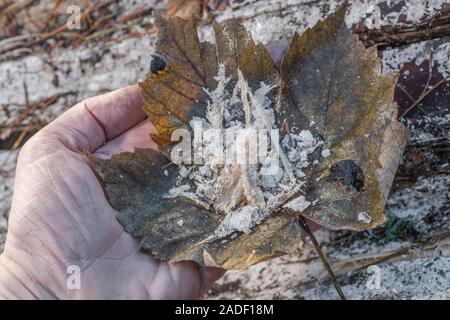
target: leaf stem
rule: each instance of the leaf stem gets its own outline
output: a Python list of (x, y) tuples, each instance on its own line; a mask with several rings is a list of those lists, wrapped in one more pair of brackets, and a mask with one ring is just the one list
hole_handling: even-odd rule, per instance
[(310, 228), (305, 220), (302, 216), (297, 216), (299, 225), (302, 227), (307, 234), (316, 250), (329, 276), (329, 277), (333, 284), (341, 300), (346, 300), (346, 298), (342, 290), (340, 285), (337, 280), (331, 268), (329, 263), (318, 242)]

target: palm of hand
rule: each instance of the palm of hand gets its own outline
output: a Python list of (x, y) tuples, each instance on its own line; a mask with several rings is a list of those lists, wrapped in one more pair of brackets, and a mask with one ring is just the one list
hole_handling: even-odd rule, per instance
[[(38, 298), (198, 298), (222, 272), (220, 270), (200, 267), (194, 263), (186, 262), (172, 264), (158, 261), (150, 256), (139, 251), (139, 242), (125, 232), (115, 218), (115, 212), (106, 199), (100, 183), (85, 160), (84, 152), (89, 151), (101, 156), (124, 151), (132, 151), (134, 147), (152, 147), (149, 142), (149, 134), (152, 129), (145, 116), (137, 87), (133, 86), (101, 96), (89, 99), (75, 106), (32, 138), (21, 151), (17, 167), (15, 191), (9, 222), (9, 231), (5, 247), (4, 258), (12, 265), (23, 268), (23, 272), (33, 284), (29, 289)], [(74, 289), (67, 286), (69, 266), (78, 266), (80, 271), (80, 289)]]

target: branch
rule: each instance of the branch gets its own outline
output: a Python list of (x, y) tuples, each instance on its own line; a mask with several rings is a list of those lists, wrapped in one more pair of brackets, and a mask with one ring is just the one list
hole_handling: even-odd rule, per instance
[(379, 29), (375, 29), (359, 28), (354, 32), (359, 35), (360, 40), (364, 43), (366, 47), (377, 45), (380, 47), (389, 46), (399, 46), (432, 39), (441, 38), (445, 36), (450, 36), (450, 11), (446, 12), (442, 12), (436, 16), (423, 22), (398, 26), (383, 26)]
[(332, 265), (335, 272), (339, 275), (349, 272), (356, 272), (361, 271), (372, 265), (376, 265), (387, 262), (391, 262), (408, 260), (420, 258), (442, 256), (448, 256), (448, 249), (450, 245), (450, 231), (446, 231), (441, 233), (432, 235), (424, 239), (419, 240), (414, 243), (408, 244), (396, 249), (382, 252), (376, 252), (354, 257), (339, 261), (335, 261)]
[(306, 221), (302, 216), (298, 216), (296, 221), (300, 226), (307, 234), (311, 241), (318, 254), (320, 259), (326, 270), (328, 275), (336, 290), (341, 300), (347, 300), (343, 292), (339, 283), (336, 278), (330, 265), (318, 242)]

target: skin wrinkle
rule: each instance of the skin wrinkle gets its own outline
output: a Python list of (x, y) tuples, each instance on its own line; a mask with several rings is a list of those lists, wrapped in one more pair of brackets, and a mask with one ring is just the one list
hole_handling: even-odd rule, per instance
[[(47, 228), (44, 226), (38, 227), (36, 226), (31, 229), (25, 232), (22, 232), (22, 236), (25, 238), (32, 235), (37, 234), (41, 231), (43, 231)], [(58, 216), (62, 213), (70, 212), (76, 209), (71, 209), (73, 210), (64, 210), (57, 212), (55, 212), (48, 216), (48, 218), (52, 218), (54, 216)], [(26, 220), (34, 224), (34, 220), (30, 220), (29, 216), (25, 215), (19, 220), (19, 223), (25, 223), (22, 221), (26, 219)], [(67, 231), (72, 229), (76, 227), (73, 226), (72, 227), (65, 229), (61, 229), (61, 231)], [(30, 210), (34, 210), (31, 207)], [(14, 231), (11, 232), (14, 233)]]
[(103, 125), (95, 115), (89, 108), (88, 106), (88, 102), (87, 101), (83, 103), (83, 105), (86, 111), (91, 115), (94, 120), (98, 125), (101, 129), (103, 133), (103, 141), (106, 141), (107, 135), (107, 133), (105, 127)]
[[(82, 202), (81, 204), (76, 201), (77, 204), (78, 205), (72, 208), (70, 207), (66, 207), (68, 212), (73, 211), (77, 209), (81, 209), (86, 208), (84, 209), (91, 208), (95, 208), (95, 203), (94, 199), (92, 199), (90, 192), (87, 192), (88, 198), (89, 196), (89, 201), (83, 204)], [(90, 186), (82, 178), (81, 183), (83, 183), (88, 187)], [(85, 210), (88, 212), (96, 212), (96, 210)], [(76, 198), (71, 191), (71, 194), (74, 199), (75, 200)], [(84, 215), (83, 219), (86, 218)], [(85, 170), (81, 171), (84, 172), (84, 171)], [(68, 187), (69, 189), (71, 188), (69, 187)]]
[[(128, 123), (125, 127), (123, 120), (116, 124), (120, 126), (119, 130), (113, 126), (106, 124), (100, 119), (100, 115), (96, 114), (95, 110), (104, 111), (105, 107), (101, 108), (97, 106), (99, 100), (95, 97), (86, 99), (84, 104), (89, 113), (98, 125), (102, 128), (105, 133), (106, 140), (111, 140), (132, 127), (138, 122), (144, 120), (146, 116), (143, 107), (144, 105), (140, 93), (136, 94), (130, 94), (130, 87), (120, 89), (107, 96), (104, 98), (108, 103), (103, 103), (109, 107), (109, 105), (118, 105), (121, 107), (117, 109), (118, 113), (116, 116), (116, 120), (125, 119), (134, 119), (133, 123)], [(133, 114), (129, 112), (131, 107), (134, 107), (139, 105), (139, 113)], [(125, 93), (118, 98), (115, 96), (121, 89)], [(118, 101), (111, 101), (116, 99)], [(97, 146), (98, 149), (101, 146)]]
[[(55, 241), (58, 237), (58, 232), (54, 229), (52, 225), (47, 222), (45, 218), (43, 218), (39, 211), (35, 208), (30, 209), (31, 213), (35, 213), (41, 221), (47, 228), (46, 229), (50, 232), (48, 232), (52, 237), (47, 240), (51, 240), (52, 247), (55, 244), (59, 245), (57, 247), (62, 251), (61, 249), (65, 240), (61, 238), (61, 242), (57, 241)], [(44, 248), (48, 250), (49, 243), (42, 242)], [(54, 257), (58, 257), (58, 253), (57, 255), (53, 250), (49, 250), (49, 251)], [(41, 237), (37, 236), (35, 231), (34, 233), (35, 237), (41, 241)]]
[[(57, 199), (59, 199), (61, 204), (65, 207), (67, 213), (67, 208), (61, 200), (60, 191), (55, 182), (49, 169), (49, 166), (46, 166), (47, 171), (47, 175), (54, 188), (56, 192)], [(86, 244), (90, 244), (89, 243), (84, 237), (81, 230), (76, 230), (79, 232)], [(72, 248), (63, 240), (63, 241), (73, 253), (74, 252)], [(76, 222), (72, 215), (67, 215), (71, 220)], [(69, 192), (69, 196), (70, 195), (74, 198), (70, 188), (67, 188)], [(57, 238), (58, 234), (57, 230), (56, 232), (55, 230), (56, 239)], [(46, 223), (45, 219), (46, 218), (41, 217)], [(73, 200), (75, 200), (75, 204), (77, 204), (76, 199)], [(39, 212), (38, 211), (38, 215), (41, 216)], [(46, 205), (45, 201), (43, 205)], [(78, 224), (78, 227), (80, 227), (80, 224)], [(61, 180), (64, 182), (64, 179)], [(51, 226), (50, 223), (49, 226)]]
[[(3, 268), (3, 271), (9, 274), (15, 278), (22, 286), (27, 287), (24, 282), (19, 278), (21, 277), (17, 277), (17, 276), (12, 270), (14, 269), (9, 269)], [(33, 290), (28, 290), (29, 293), (36, 299), (37, 299), (37, 296), (31, 291)], [(16, 287), (9, 287), (10, 290), (14, 290), (12, 289)], [(16, 296), (18, 296), (17, 294)]]
[[(92, 146), (92, 141), (90, 141), (88, 137), (84, 132), (73, 127), (71, 127), (67, 126), (65, 129), (72, 132), (74, 139), (77, 142), (73, 143), (68, 143), (69, 146), (74, 146), (76, 150), (72, 150), (74, 151), (85, 152), (94, 149), (96, 144)], [(88, 148), (84, 148), (81, 146), (89, 146)], [(99, 140), (101, 140), (105, 141), (105, 139), (103, 138)]]
[[(32, 146), (36, 145), (37, 152), (43, 153), (42, 157), (49, 156), (53, 153), (58, 151), (71, 152), (75, 154), (79, 155), (79, 152), (83, 152), (84, 148), (76, 147), (70, 140), (77, 141), (81, 147), (82, 142), (78, 137), (73, 136), (79, 134), (83, 134), (83, 132), (79, 130), (71, 128), (71, 124), (64, 123), (64, 131), (60, 130), (57, 126), (56, 130), (53, 123), (50, 123), (48, 131), (44, 131), (38, 132), (35, 136), (30, 139), (30, 144)], [(42, 149), (41, 143), (46, 143), (45, 141), (50, 144), (49, 148), (43, 152), (39, 149)], [(69, 135), (72, 134), (72, 138), (67, 139), (66, 135), (67, 135), (66, 131), (69, 131)], [(87, 141), (91, 141), (94, 139), (86, 140)], [(96, 135), (96, 139), (98, 139), (98, 135)], [(33, 138), (36, 140), (31, 140)]]
[[(100, 259), (107, 251), (113, 247), (117, 240), (118, 241), (120, 239), (121, 235), (119, 234), (117, 238), (102, 252), (95, 256), (92, 256), (86, 259), (89, 260), (87, 261), (92, 260), (92, 262), (89, 262), (87, 265), (83, 266), (82, 270), (87, 271), (91, 268), (97, 263), (98, 263)], [(78, 261), (80, 261), (79, 259)]]
[[(85, 142), (84, 145), (77, 135), (72, 136), (80, 142), (78, 147), (69, 143), (64, 145), (69, 149), (76, 152), (80, 152), (91, 151), (95, 149), (104, 144), (107, 138), (106, 131), (102, 124), (97, 121), (97, 120), (89, 110), (87, 106), (87, 102), (85, 100), (73, 108), (81, 109), (77, 114), (80, 119), (78, 120), (91, 124), (90, 130), (95, 131), (93, 140), (93, 133), (87, 134), (89, 133), (84, 131), (87, 130), (83, 127), (78, 128), (74, 127), (72, 123), (66, 123), (69, 121), (64, 121), (63, 126), (57, 126), (56, 132), (63, 131), (63, 129), (65, 132), (67, 127), (77, 133), (81, 135), (81, 137), (85, 137)], [(60, 132), (60, 137), (64, 140), (68, 140), (65, 135), (61, 135), (64, 132)]]
[[(121, 261), (117, 270), (123, 275), (128, 278), (130, 278), (129, 277), (123, 269), (122, 271), (122, 267), (126, 260), (125, 259), (128, 259), (137, 252), (139, 251), (139, 245), (136, 245), (132, 250), (128, 256), (126, 256), (124, 260)], [(148, 288), (142, 281), (138, 276), (135, 280), (137, 280), (138, 283), (142, 285), (148, 295), (149, 297), (150, 295), (148, 289)], [(133, 278), (132, 280), (134, 280)]]
[[(131, 249), (130, 253), (124, 256), (123, 258), (124, 258), (119, 266), (119, 268), (121, 268), (123, 264), (127, 260), (139, 250), (139, 246), (137, 242), (136, 243), (132, 249)], [(126, 238), (126, 234), (121, 234), (121, 237), (117, 240), (120, 240), (124, 235)], [(116, 245), (118, 241), (113, 244)], [(104, 252), (106, 253), (110, 250), (108, 250)], [(112, 249), (113, 247), (109, 248)], [(106, 260), (106, 257), (102, 257), (105, 258)]]
[(148, 292), (148, 290), (144, 283), (138, 278), (134, 279), (135, 278), (132, 278), (124, 272), (119, 268), (117, 271), (119, 273), (125, 278), (128, 278), (130, 281), (138, 283), (139, 286), (142, 287), (143, 291), (145, 291), (146, 292), (148, 296), (147, 298), (150, 298), (150, 296)]
[[(155, 278), (152, 280), (156, 280), (154, 279), (157, 278), (160, 273), (161, 266), (162, 264), (157, 261), (157, 266), (153, 276)], [(149, 288), (149, 292), (158, 291), (153, 288), (155, 284), (155, 282), (157, 281), (152, 281)], [(150, 294), (151, 298), (151, 299), (155, 299), (154, 295)]]
[[(99, 221), (101, 223), (100, 215), (99, 214), (101, 210), (101, 208), (97, 208), (95, 204), (96, 203), (93, 197), (94, 192), (96, 191), (91, 189), (91, 184), (87, 182), (90, 177), (86, 177), (88, 173), (83, 170), (82, 172), (83, 176), (82, 180), (88, 191), (87, 193), (90, 200), (89, 202), (93, 205), (93, 207), (92, 214), (93, 212), (92, 218), (94, 218), (96, 223), (95, 222), (95, 226), (99, 224)], [(97, 181), (97, 191), (100, 187), (101, 194), (105, 195), (103, 189), (99, 184)], [(92, 171), (90, 171), (90, 175), (92, 175)]]
[[(100, 261), (100, 259), (104, 259), (104, 257), (103, 256), (115, 246), (120, 240), (123, 235), (123, 233), (121, 234), (119, 234), (117, 238), (115, 238), (112, 242), (104, 251), (97, 255), (89, 258), (89, 260), (92, 259), (93, 261), (93, 262), (87, 265), (84, 270), (86, 270), (86, 271), (90, 268), (94, 266), (94, 264)], [(125, 259), (128, 257), (120, 257), (120, 259)]]
[[(83, 156), (76, 152), (69, 149), (69, 146), (64, 145), (62, 141), (54, 142), (42, 142), (42, 139), (46, 139), (46, 137), (42, 137), (42, 135), (46, 136), (48, 134), (41, 134), (41, 136), (39, 132), (26, 143), (22, 149), (19, 155), (18, 164), (16, 170), (16, 176), (26, 170), (28, 174), (29, 171), (34, 172), (26, 168), (32, 167), (42, 160), (44, 158), (52, 156), (55, 153), (62, 153), (60, 152), (70, 153), (73, 157), (81, 159)], [(49, 144), (48, 148), (43, 148), (43, 143), (45, 147), (45, 143)], [(39, 181), (39, 183), (46, 183), (44, 179), (44, 181)], [(25, 166), (21, 165), (26, 162)], [(54, 139), (49, 137), (48, 139)]]
[[(159, 264), (158, 269), (156, 273), (156, 277), (162, 279), (164, 279), (165, 276), (168, 276), (171, 280), (171, 282), (175, 284), (174, 290), (172, 291), (177, 292), (178, 292), (179, 288), (179, 284), (176, 282), (174, 277), (170, 269), (171, 264), (169, 263), (167, 264)], [(160, 283), (155, 281), (155, 282), (152, 283), (152, 287), (151, 288), (156, 284), (160, 285)], [(169, 295), (169, 299), (173, 298), (170, 296), (174, 293), (172, 293)], [(158, 288), (157, 290), (154, 291), (158, 291)], [(162, 275), (159, 274), (163, 273), (162, 274)], [(168, 280), (164, 281), (165, 282)]]
[[(71, 188), (67, 186), (67, 184), (64, 178), (60, 177), (63, 183), (60, 188), (55, 188), (56, 194), (60, 200), (61, 205), (66, 209), (66, 212), (69, 212), (66, 202), (61, 195), (65, 193), (60, 191), (61, 187), (63, 187), (66, 192), (67, 190), (67, 193), (70, 198), (69, 200), (72, 200), (74, 204), (76, 204), (77, 208), (81, 208), (78, 202), (77, 197), (75, 197)], [(76, 219), (75, 215), (70, 215), (69, 213), (68, 217), (70, 217), (72, 222), (78, 227), (77, 230), (79, 233), (81, 237), (86, 244), (89, 244), (89, 240), (88, 240), (86, 235), (83, 232), (83, 228), (81, 223)], [(50, 171), (48, 171), (48, 174), (53, 185), (55, 185), (54, 180)], [(55, 173), (56, 175), (60, 172), (56, 171)], [(70, 165), (70, 161), (66, 162)]]
[(94, 262), (100, 260), (100, 259), (114, 261), (119, 261), (123, 259), (121, 258), (112, 258), (94, 257), (90, 257), (92, 258), (87, 258), (72, 260), (68, 260), (65, 262), (55, 263), (49, 266), (47, 270), (51, 270), (56, 266), (61, 265), (65, 266), (70, 265), (79, 265), (83, 266), (86, 262), (88, 263), (88, 267), (86, 268), (81, 268), (81, 273), (85, 273), (85, 272), (89, 271), (89, 268)]
[[(101, 256), (104, 255), (102, 254), (99, 256), (94, 256), (87, 258), (81, 258), (71, 259), (67, 260), (67, 262), (62, 261), (56, 262), (52, 264), (48, 267), (48, 270), (51, 270), (54, 266), (61, 265), (65, 266), (70, 265), (76, 265), (80, 266), (81, 272), (81, 273), (86, 272), (88, 272), (91, 267), (97, 262), (98, 262), (102, 259), (107, 259)], [(112, 243), (110, 248), (106, 249), (109, 250), (119, 239), (118, 239)], [(112, 260), (116, 260), (116, 261), (121, 259), (123, 258), (117, 258), (115, 259), (109, 259)], [(119, 234), (119, 238), (122, 236), (120, 235)], [(87, 266), (86, 264), (87, 261)]]
[[(28, 275), (32, 280), (36, 280), (34, 282), (34, 284), (41, 288), (45, 291), (45, 295), (48, 296), (56, 298), (56, 297), (48, 288), (43, 285), (38, 281), (34, 278), (32, 274), (28, 274)], [(4, 258), (9, 260), (16, 264), (16, 265), (20, 266), (20, 264), (15, 260), (13, 256), (9, 255), (5, 252), (4, 253), (0, 258), (3, 256)], [(28, 289), (26, 290), (32, 291), (32, 289), (25, 286)], [(13, 269), (15, 268), (6, 268), (6, 267), (4, 268), (9, 270)], [(36, 293), (33, 293), (37, 296), (38, 295), (37, 291)], [(0, 263), (0, 267), (2, 266)], [(38, 297), (41, 298), (43, 297)], [(0, 287), (1, 289), (1, 285)]]
[[(24, 203), (24, 205), (20, 208), (14, 210), (16, 211), (26, 211), (29, 205), (32, 204), (42, 198), (42, 194), (39, 194), (35, 195)], [(22, 218), (26, 215), (20, 215), (21, 219), (16, 219), (12, 220), (11, 218), (11, 221), (17, 221), (19, 224), (22, 220)], [(39, 184), (45, 185), (45, 182), (42, 182), (37, 184), (37, 185), (41, 185)], [(34, 188), (37, 186), (33, 186), (29, 188)]]
[[(192, 268), (196, 270), (199, 270), (199, 266), (196, 264), (192, 262), (186, 261), (181, 261), (183, 262), (178, 262), (173, 264), (169, 263), (168, 265), (173, 281), (178, 284), (178, 287), (180, 291), (181, 289), (180, 287), (182, 283), (181, 281), (177, 281), (177, 277), (174, 276), (174, 272), (175, 274), (180, 272), (178, 268), (174, 267), (178, 264), (182, 264), (186, 265), (190, 268)], [(201, 287), (201, 273), (197, 272), (196, 274), (194, 271), (193, 276), (197, 277), (197, 281), (194, 282), (197, 284), (196, 288), (197, 290), (196, 292), (197, 294), (201, 291), (197, 289)]]
[(197, 294), (198, 296), (202, 296), (206, 291), (207, 289), (205, 288), (206, 278), (206, 272), (204, 272), (200, 269), (199, 265), (196, 265), (196, 267), (200, 276), (199, 286), (199, 290)]
[(166, 265), (169, 272), (170, 277), (172, 281), (172, 282), (176, 284), (175, 291), (179, 291), (180, 289), (180, 283), (176, 281), (176, 279), (174, 275), (174, 273), (172, 269), (172, 266), (174, 266), (170, 263)]
[[(90, 199), (87, 203), (91, 204), (93, 209), (95, 210), (90, 210), (86, 212), (88, 212), (93, 211), (95, 216), (96, 209), (94, 200), (92, 197), (92, 192), (83, 192), (84, 196), (88, 195), (86, 196)], [(81, 170), (81, 174), (83, 174), (83, 176), (81, 180), (80, 178), (82, 184), (83, 184), (88, 188), (82, 188), (82, 190), (89, 190), (89, 183), (86, 181), (89, 181), (85, 175), (86, 171), (85, 170)], [(77, 220), (77, 215), (70, 215), (79, 226), (80, 224), (80, 229), (83, 231), (87, 231), (88, 234), (90, 232), (86, 230), (84, 230), (82, 222)], [(75, 197), (69, 185), (68, 187), (69, 191), (70, 191), (73, 198), (74, 198), (74, 202), (76, 202), (77, 204), (77, 197)], [(70, 161), (66, 162), (69, 163), (72, 172), (75, 173), (75, 168), (72, 168)], [(87, 240), (89, 236), (83, 233), (83, 237), (85, 238), (88, 243), (89, 241)], [(84, 205), (78, 203), (78, 204), (79, 209), (80, 208)], [(86, 215), (82, 215), (81, 218), (84, 219)], [(78, 183), (78, 178), (77, 181)]]
[[(97, 156), (100, 156), (104, 158), (109, 158), (112, 154), (125, 151), (132, 152), (137, 148), (148, 148), (157, 149), (157, 145), (150, 139), (150, 134), (154, 132), (155, 130), (148, 120), (148, 118), (133, 127), (128, 131), (120, 135), (109, 141), (93, 153)], [(116, 148), (118, 145), (130, 145), (125, 150)]]
[[(21, 295), (17, 292), (20, 292), (15, 286), (11, 286), (7, 288), (11, 295), (17, 297), (18, 297)], [(21, 278), (16, 277), (10, 272), (6, 268), (6, 273), (15, 278), (22, 286), (26, 287), (24, 283), (19, 279)], [(33, 299), (37, 299), (37, 297), (33, 292), (29, 291), (28, 292), (32, 297)]]
[[(67, 209), (68, 210), (64, 209), (59, 211), (54, 211), (50, 214), (47, 215), (48, 219), (56, 217), (62, 214), (63, 213), (69, 212), (69, 213), (74, 211), (78, 209), (83, 209), (86, 207), (93, 206), (93, 204), (89, 203), (87, 204), (85, 204), (85, 205)], [(18, 223), (24, 223), (23, 221), (24, 219), (28, 219), (30, 218), (26, 215), (24, 215), (19, 218), (13, 222)], [(42, 230), (39, 228), (33, 231), (33, 232), (37, 233), (37, 232)], [(30, 234), (32, 232), (30, 231), (23, 234), (26, 236)], [(34, 202), (35, 200), (40, 197), (38, 196), (34, 199)]]
[(152, 294), (152, 286), (155, 281), (154, 281), (157, 276), (158, 276), (158, 272), (161, 264), (159, 260), (153, 259), (152, 259), (156, 265), (155, 269), (151, 278), (148, 279), (149, 283), (147, 286), (148, 287), (148, 291), (150, 299), (153, 299)]
[[(53, 241), (50, 244), (42, 242), (41, 237), (36, 238), (42, 243), (42, 247), (34, 247), (32, 252), (30, 252), (30, 256), (29, 261), (33, 261), (36, 253), (36, 249), (43, 249), (45, 250), (40, 250), (39, 255), (44, 261), (45, 271), (45, 275), (49, 278), (57, 278), (57, 274), (52, 272), (53, 266), (64, 265), (63, 260), (65, 258), (65, 254), (61, 257), (59, 256), (57, 251), (52, 247), (55, 243), (59, 245), (60, 243), (59, 241), (55, 241), (57, 237), (54, 237)], [(60, 251), (64, 252), (61, 248), (65, 246), (60, 245)], [(58, 238), (65, 243), (65, 240), (60, 237)], [(51, 262), (50, 256), (53, 258), (54, 262)], [(43, 276), (41, 275), (36, 274), (36, 277)], [(76, 257), (76, 254), (72, 253), (72, 255)], [(57, 281), (53, 281), (54, 283), (58, 283)], [(34, 273), (34, 270), (30, 271)], [(64, 274), (64, 271), (60, 272)], [(67, 245), (64, 247), (68, 247)]]
[(88, 261), (90, 260), (94, 260), (82, 269), (82, 271), (88, 272), (90, 268), (93, 268), (94, 264), (99, 262), (103, 259), (104, 260), (112, 260), (116, 261), (119, 260), (123, 260), (122, 261), (121, 265), (116, 269), (120, 269), (120, 267), (125, 260), (123, 259), (125, 258), (126, 259), (130, 257), (135, 252), (131, 252), (128, 256), (124, 257), (117, 258), (110, 258), (104, 257), (105, 254), (112, 249), (113, 249), (116, 244), (121, 240), (120, 238), (125, 235), (126, 236), (124, 233), (120, 234), (118, 239), (114, 240), (110, 247), (109, 247), (101, 254), (99, 256), (86, 259), (84, 259)]
[[(65, 114), (62, 115), (66, 117), (61, 120), (62, 124), (55, 124), (55, 122), (50, 123), (46, 131), (40, 132), (37, 134), (46, 135), (51, 135), (54, 137), (53, 141), (57, 142), (64, 146), (65, 148), (76, 152), (84, 151), (84, 149), (89, 149), (96, 148), (97, 145), (102, 145), (105, 141), (105, 135), (101, 135), (102, 128), (98, 126), (94, 118), (87, 112), (82, 112), (83, 102), (71, 109)], [(95, 126), (91, 126), (91, 130), (96, 132), (89, 135), (84, 130), (77, 128), (77, 123), (82, 123), (89, 122)], [(73, 114), (77, 118), (75, 122), (70, 122), (65, 119), (71, 114)], [(97, 140), (97, 142), (93, 145), (91, 144)], [(42, 139), (46, 137), (45, 136), (40, 138)], [(93, 140), (92, 134), (94, 138)]]
[[(45, 273), (47, 277), (47, 281), (39, 281), (40, 285), (44, 289), (46, 293), (54, 299), (60, 299), (62, 294), (58, 294), (56, 289), (54, 288), (54, 284), (60, 284), (60, 282), (58, 278), (55, 273), (56, 272), (52, 272), (53, 266), (49, 266), (51, 267), (46, 268)], [(40, 300), (43, 297), (39, 297)], [(61, 290), (61, 288), (58, 289)], [(57, 286), (60, 287), (62, 286)]]
[[(57, 217), (64, 213), (71, 213), (84, 208), (94, 206), (90, 203), (76, 208), (68, 209), (66, 211), (66, 209), (55, 212), (53, 212), (53, 214), (48, 216), (49, 219), (53, 217)], [(72, 224), (70, 227), (63, 228), (65, 227), (61, 226), (60, 232), (63, 233), (66, 231), (69, 231), (75, 228), (77, 228), (78, 227)], [(40, 229), (36, 229), (35, 232), (37, 233), (40, 231), (44, 231), (44, 228)]]
[[(47, 142), (48, 146), (45, 145), (45, 143), (41, 143), (39, 133), (34, 136), (23, 146), (18, 158), (16, 170), (16, 177), (27, 168), (33, 166), (34, 163), (39, 162), (43, 158), (59, 151), (57, 147), (54, 142), (51, 143)], [(44, 153), (46, 155), (40, 155)], [(25, 165), (21, 164), (24, 163)]]

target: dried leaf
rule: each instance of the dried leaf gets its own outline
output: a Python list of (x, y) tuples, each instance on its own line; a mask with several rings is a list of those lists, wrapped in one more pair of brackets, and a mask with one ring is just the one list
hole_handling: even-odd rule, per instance
[(167, 17), (174, 17), (176, 16), (184, 19), (188, 19), (192, 16), (196, 16), (200, 17), (203, 15), (204, 18), (211, 14), (211, 11), (216, 11), (220, 12), (225, 10), (228, 5), (228, 0), (167, 0)]
[(402, 152), (408, 137), (408, 132), (397, 120), (397, 105), (392, 101), (397, 77), (392, 74), (380, 76), (381, 65), (377, 57), (376, 46), (366, 50), (356, 35), (351, 35), (345, 24), (345, 6), (341, 6), (336, 13), (306, 32), (301, 36), (295, 35), (284, 58), (281, 73), (283, 81), (282, 94), (283, 101), (279, 125), (286, 121), (290, 127), (296, 126), (302, 128), (313, 122), (312, 131), (324, 138), (324, 146), (331, 151), (331, 156), (322, 160), (320, 164), (310, 169), (311, 184), (308, 194), (312, 200), (320, 199), (314, 207), (303, 214), (328, 228), (364, 230), (375, 226), (385, 221), (383, 210)]
[[(301, 214), (329, 228), (365, 230), (384, 222), (383, 209), (408, 134), (406, 129), (396, 121), (396, 104), (392, 102), (396, 77), (392, 75), (381, 76), (375, 48), (366, 49), (346, 27), (344, 20), (346, 7), (342, 6), (337, 12), (302, 35), (295, 35), (283, 60), (281, 70), (277, 69), (264, 46), (255, 43), (242, 25), (233, 20), (214, 26), (215, 44), (199, 42), (197, 34), (198, 19), (192, 18), (187, 21), (177, 18), (165, 19), (156, 15), (155, 22), (159, 32), (159, 39), (150, 74), (141, 85), (146, 111), (157, 132), (151, 136), (159, 146), (159, 151), (139, 149), (134, 153), (121, 153), (107, 160), (88, 157), (102, 179), (111, 204), (118, 212), (118, 219), (128, 232), (141, 239), (142, 248), (160, 259), (173, 261), (192, 260), (204, 265), (222, 267), (228, 269), (243, 268), (278, 255), (295, 251), (300, 239), (300, 226), (295, 221), (297, 215)], [(298, 135), (309, 133), (316, 143), (307, 153), (301, 154), (303, 167), (299, 169), (290, 154), (284, 154), (286, 146), (282, 143), (281, 158), (284, 175), (296, 181), (299, 172), (305, 175), (305, 184), (272, 197), (281, 199), (249, 230), (226, 233), (217, 233), (230, 216), (220, 209), (220, 203), (230, 204), (228, 191), (236, 191), (243, 179), (250, 185), (257, 184), (248, 173), (251, 168), (241, 169), (236, 176), (232, 170), (229, 175), (230, 185), (221, 185), (221, 194), (212, 207), (186, 195), (178, 197), (167, 196), (180, 180), (179, 168), (171, 163), (168, 156), (175, 142), (171, 141), (171, 135), (175, 129), (184, 128), (192, 132), (190, 122), (194, 117), (205, 118), (213, 102), (212, 92), (228, 94), (232, 100), (238, 85), (241, 93), (241, 106), (248, 125), (249, 99), (254, 99), (258, 92), (265, 91), (259, 102), (272, 111), (275, 127), (280, 129), (280, 141), (293, 141)], [(259, 196), (256, 188), (245, 195), (247, 204)], [(263, 115), (261, 122), (273, 127), (265, 113), (256, 113)], [(230, 78), (226, 81), (220, 80), (220, 74)], [(239, 209), (242, 199), (234, 204)]]
[(167, 13), (168, 17), (175, 17), (175, 16), (186, 19), (191, 17), (192, 15), (196, 15), (200, 16), (202, 12), (202, 8), (203, 0), (168, 0), (167, 5)]

